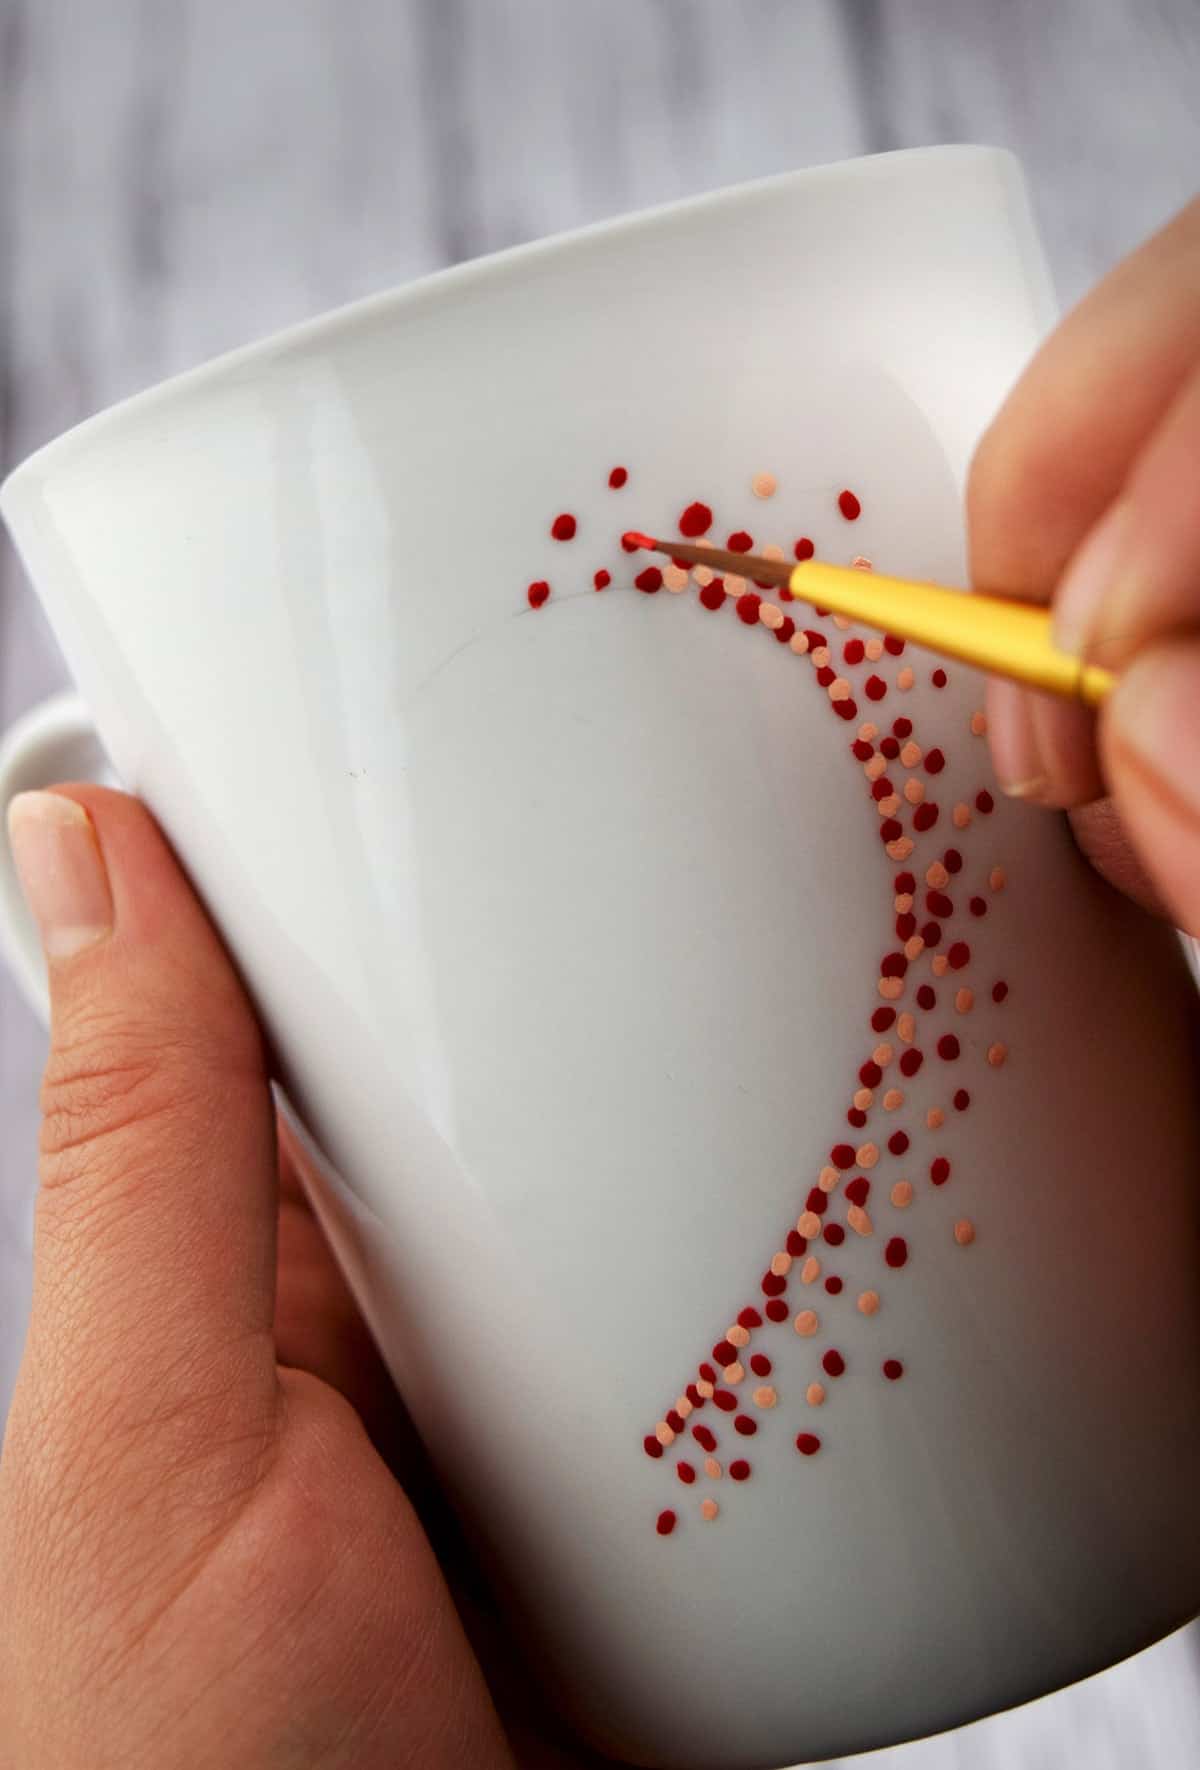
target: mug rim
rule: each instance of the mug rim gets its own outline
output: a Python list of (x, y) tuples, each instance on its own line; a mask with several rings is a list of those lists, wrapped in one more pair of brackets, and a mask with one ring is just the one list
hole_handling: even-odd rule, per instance
[(821, 182), (872, 180), (901, 168), (919, 173), (928, 167), (972, 160), (997, 166), (1006, 164), (1021, 176), (1020, 162), (1010, 149), (984, 143), (948, 143), (884, 151), (775, 173), (600, 220), (469, 259), (348, 301), (209, 358), (104, 407), (51, 438), (24, 457), (0, 481), (0, 513), (7, 518), (28, 481), (44, 476), (58, 461), (130, 420), (307, 348), (325, 338), (331, 339), (457, 291), (497, 280), (516, 267), (539, 265), (554, 258), (565, 258), (603, 237), (619, 240), (701, 212), (735, 208), (746, 201)]

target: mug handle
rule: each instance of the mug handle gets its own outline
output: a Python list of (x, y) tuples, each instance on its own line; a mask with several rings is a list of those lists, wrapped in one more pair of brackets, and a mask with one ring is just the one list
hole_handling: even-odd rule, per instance
[[(22, 791), (42, 789), (64, 780), (85, 780), (104, 785), (119, 784), (82, 699), (72, 690), (48, 698), (17, 720), (0, 741), (0, 814), (6, 815), (9, 801)], [(0, 950), (33, 1009), (46, 1025), (49, 1021), (49, 1002), (44, 963), (36, 928), (27, 909), (14, 866), (5, 823), (0, 841)]]

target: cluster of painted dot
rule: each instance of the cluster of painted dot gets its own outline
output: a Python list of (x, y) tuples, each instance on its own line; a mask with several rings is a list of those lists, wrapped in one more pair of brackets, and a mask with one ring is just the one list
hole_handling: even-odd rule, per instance
[[(839, 640), (816, 628), (800, 628), (786, 608), (792, 593), (780, 588), (775, 602), (760, 594), (767, 586), (675, 560), (664, 567), (649, 564), (634, 573), (631, 586), (645, 594), (696, 588), (698, 607), (715, 614), (730, 601), (739, 623), (762, 630), (808, 664), (834, 715), (844, 723), (859, 719), (859, 696), (874, 715), (860, 723), (848, 748), (862, 775), (887, 858), (897, 869), (891, 879), (894, 941), (879, 963), (870, 1053), (859, 1067), (844, 1119), (860, 1137), (876, 1110), (886, 1116), (877, 1137), (835, 1142), (816, 1172), (800, 1213), (767, 1263), (756, 1298), (742, 1307), (643, 1443), (646, 1456), (670, 1460), (681, 1485), (750, 1480), (753, 1463), (740, 1453), (721, 1464), (721, 1429), (748, 1443), (757, 1436), (761, 1417), (781, 1404), (772, 1357), (752, 1342), (789, 1321), (800, 1340), (821, 1340), (830, 1330), (815, 1307), (801, 1307), (793, 1316), (789, 1286), (841, 1297), (846, 1280), (826, 1266), (848, 1237), (875, 1237), (873, 1187), (883, 1194), (876, 1169), (882, 1161), (903, 1165), (912, 1142), (903, 1122), (909, 1091), (931, 1055), (942, 1066), (958, 1065), (965, 1057), (959, 1034), (946, 1028), (922, 1040), (920, 1016), (951, 1008), (959, 1018), (973, 1013), (977, 994), (965, 980), (972, 961), (970, 942), (948, 928), (987, 916), (991, 897), (1007, 885), (1003, 867), (992, 864), (984, 882), (963, 896), (966, 862), (960, 848), (950, 844), (920, 869), (940, 824), (962, 832), (995, 809), (988, 788), (946, 808), (935, 795), (947, 759), (941, 746), (922, 746), (913, 719), (901, 714), (888, 723), (881, 703), (914, 687), (914, 666), (892, 664), (906, 653), (905, 642), (893, 636), (857, 636), (842, 617), (832, 617)], [(809, 1373), (803, 1399), (808, 1410), (822, 1407), (848, 1368), (845, 1353), (828, 1344)], [(696, 500), (676, 519), (680, 535), (703, 546), (715, 522), (711, 506)], [(882, 1272), (897, 1275), (910, 1264), (909, 1239), (898, 1232), (879, 1236)], [(901, 1175), (887, 1188), (884, 1209), (906, 1213), (918, 1197), (913, 1181)], [(967, 1111), (971, 1093), (945, 1068), (937, 1076), (952, 1111)], [(859, 1315), (874, 1318), (882, 1311), (881, 1291), (865, 1287), (854, 1299)], [(578, 520), (566, 511), (553, 518), (549, 533), (560, 542), (575, 540)], [(929, 1187), (940, 1189), (951, 1180), (951, 1161), (936, 1155), (927, 1167)], [(812, 1429), (800, 1429), (793, 1442), (801, 1459), (816, 1456), (823, 1442)], [(863, 509), (857, 494), (846, 488), (835, 499), (841, 518), (853, 523)], [(750, 481), (754, 496), (769, 500), (778, 489), (774, 475), (762, 471)], [(951, 1227), (953, 1244), (965, 1248), (975, 1241), (975, 1225), (962, 1217)], [(886, 1383), (903, 1377), (903, 1361), (889, 1353), (877, 1366)], [(755, 538), (737, 529), (724, 540), (729, 552), (751, 553)], [(947, 1106), (932, 1103), (924, 1113), (926, 1128), (936, 1132), (946, 1121)], [(551, 595), (548, 581), (528, 585), (529, 606), (540, 609)], [(679, 1514), (666, 1507), (655, 1520), (660, 1536), (673, 1534)], [(800, 536), (792, 542), (792, 557), (801, 561), (815, 556), (812, 538)], [(1008, 1048), (999, 1039), (987, 1045), (987, 1065), (1002, 1068)], [(715, 1520), (720, 1506), (709, 1490), (700, 1501), (701, 1518)], [(1004, 1003), (1009, 986), (999, 978), (989, 985), (992, 1004)], [(628, 469), (616, 466), (607, 483), (616, 491), (628, 484)], [(976, 739), (986, 734), (985, 715), (976, 711), (968, 726)], [(613, 584), (610, 570), (599, 569), (592, 580), (598, 592)], [(947, 671), (938, 665), (928, 675), (934, 689), (947, 686)], [(709, 1425), (694, 1417), (709, 1407), (724, 1417)], [(761, 556), (783, 561), (784, 548), (768, 543)], [(859, 554), (850, 563), (868, 571), (872, 562)], [(843, 1220), (833, 1217), (839, 1198), (846, 1206)]]

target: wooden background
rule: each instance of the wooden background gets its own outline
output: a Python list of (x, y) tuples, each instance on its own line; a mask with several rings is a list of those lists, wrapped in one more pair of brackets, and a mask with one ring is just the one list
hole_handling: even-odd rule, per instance
[[(608, 215), (778, 170), (899, 146), (974, 139), (1011, 145), (1024, 159), (1060, 294), (1067, 303), (1194, 192), (1200, 156), (1200, 5), (1197, 0), (0, 0), (0, 471), (62, 427), (166, 374), (327, 306), (458, 260)], [(1111, 1673), (998, 1721), (868, 1761), (877, 1770), (1184, 1770), (1200, 1763), (1200, 1635), (1190, 1630)], [(29, 1214), (42, 1035), (6, 978), (0, 981), (0, 1412), (17, 1366), (28, 1288)], [(62, 664), (7, 548), (0, 554), (0, 725), (62, 681)]]

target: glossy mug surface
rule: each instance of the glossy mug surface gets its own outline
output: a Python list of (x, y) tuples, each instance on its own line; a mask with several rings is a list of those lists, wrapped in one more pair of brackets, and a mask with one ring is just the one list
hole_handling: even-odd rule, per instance
[(117, 770), (164, 824), (248, 979), (301, 1113), (331, 1162), (323, 1213), (413, 1415), (543, 1667), (577, 1722), (610, 1751), (679, 1770), (740, 1770), (853, 1751), (955, 1725), (1096, 1670), (1184, 1621), (1200, 1599), (1200, 1543), (1185, 1529), (1200, 1478), (1195, 1051), (1191, 987), (1173, 939), (1098, 884), (1058, 823), (994, 795), (972, 674), (734, 585), (713, 586), (621, 549), (621, 530), (686, 528), (963, 582), (961, 491), (971, 447), (1051, 317), (1047, 287), (1018, 169), (999, 152), (950, 148), (820, 168), (514, 252), (336, 314), (158, 388), (52, 444), (8, 481), (2, 506)]

